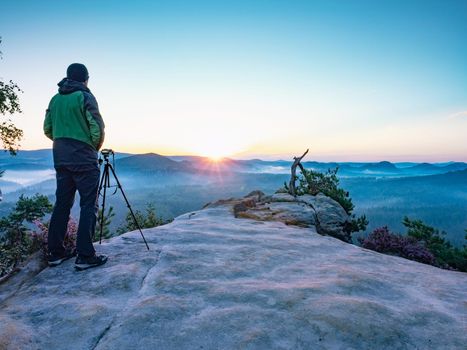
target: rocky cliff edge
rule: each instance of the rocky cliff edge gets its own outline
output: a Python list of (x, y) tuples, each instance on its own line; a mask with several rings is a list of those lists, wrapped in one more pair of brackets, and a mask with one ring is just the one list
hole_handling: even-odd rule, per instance
[(44, 269), (38, 274), (25, 272), (0, 286), (0, 349), (328, 349), (461, 349), (467, 343), (466, 328), (467, 275), (369, 251), (317, 233), (316, 222), (298, 226), (284, 223), (284, 204), (275, 204), (266, 210), (256, 203), (250, 207), (243, 201), (230, 200), (213, 204), (202, 210), (182, 215), (169, 224), (144, 231), (151, 250), (147, 252), (138, 232), (131, 232), (104, 242), (97, 250), (110, 255), (109, 262), (102, 267), (81, 272), (73, 270), (73, 261), (68, 261), (58, 267)]

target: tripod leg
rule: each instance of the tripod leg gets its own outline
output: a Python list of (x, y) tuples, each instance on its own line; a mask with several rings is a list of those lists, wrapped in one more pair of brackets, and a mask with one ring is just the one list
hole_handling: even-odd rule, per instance
[[(124, 198), (128, 208), (134, 221), (134, 222), (138, 229), (148, 250), (149, 250), (149, 247), (145, 238), (142, 232), (142, 230), (136, 218), (128, 200), (125, 194), (117, 176), (111, 164), (108, 164), (108, 166), (112, 172), (113, 175), (116, 181), (117, 185), (121, 192)], [(104, 190), (105, 192), (105, 187)]]
[[(100, 194), (101, 196), (102, 187), (104, 186), (105, 180), (105, 175), (106, 171), (105, 170), (105, 165), (103, 170), (99, 184), (98, 191), (98, 196), (97, 200), (99, 205)], [(102, 210), (100, 217), (100, 221), (101, 223), (103, 218), (102, 215), (103, 211)], [(94, 239), (95, 233), (94, 231), (93, 239)], [(102, 229), (101, 230), (102, 232)]]
[(101, 183), (101, 187), (99, 190), (99, 194), (103, 184), (103, 196), (102, 207), (100, 215), (100, 227), (99, 244), (101, 244), (102, 237), (103, 231), (104, 220), (105, 208), (106, 194), (106, 190), (109, 185), (109, 175), (108, 164), (105, 164), (104, 169), (104, 171), (102, 175)]

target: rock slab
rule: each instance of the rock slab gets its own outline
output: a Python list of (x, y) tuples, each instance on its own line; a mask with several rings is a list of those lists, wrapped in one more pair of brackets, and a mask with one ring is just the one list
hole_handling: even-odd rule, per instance
[(105, 242), (97, 249), (110, 255), (109, 262), (102, 267), (82, 272), (75, 271), (71, 260), (55, 268), (47, 268), (21, 285), (17, 291), (0, 302), (0, 349), (298, 349), (462, 349), (466, 343), (466, 325), (467, 275), (369, 251), (317, 233), (313, 226), (306, 228), (286, 225), (280, 222), (233, 218), (231, 206), (225, 205), (183, 215), (167, 225), (144, 231), (152, 250), (146, 251), (138, 232), (131, 232)]

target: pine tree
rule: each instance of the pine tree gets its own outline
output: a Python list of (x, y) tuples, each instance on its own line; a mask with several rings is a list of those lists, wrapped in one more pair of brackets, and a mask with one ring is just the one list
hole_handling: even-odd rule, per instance
[[(146, 205), (145, 212), (142, 212), (139, 210), (134, 211), (135, 216), (137, 221), (141, 228), (150, 228), (159, 226), (164, 224), (162, 218), (158, 217), (156, 213), (155, 206), (151, 203)], [(127, 232), (133, 231), (138, 229), (138, 228), (134, 221), (133, 217), (130, 212), (128, 212), (125, 219), (125, 223), (117, 229), (117, 234), (120, 235)]]
[[(111, 205), (106, 213), (108, 214), (104, 214), (103, 220), (102, 233), (102, 239), (106, 239), (110, 238), (114, 236), (115, 235), (110, 232), (110, 225), (113, 217), (115, 216), (114, 209)], [(101, 220), (102, 214), (102, 209), (99, 209), (98, 214), (96, 229), (94, 236), (94, 241), (99, 241), (100, 239)]]

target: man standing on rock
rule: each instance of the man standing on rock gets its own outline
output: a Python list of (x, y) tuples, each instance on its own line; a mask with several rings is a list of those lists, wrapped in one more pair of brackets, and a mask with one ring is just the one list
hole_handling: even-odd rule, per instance
[[(104, 123), (99, 111), (96, 99), (87, 87), (89, 76), (87, 68), (83, 64), (73, 63), (67, 68), (67, 77), (58, 83), (58, 93), (51, 100), (47, 109), (44, 124), (44, 134), (53, 141), (53, 156), (57, 182), (56, 199), (50, 223), (48, 235), (48, 266), (56, 266), (77, 254), (75, 269), (82, 270), (102, 265), (107, 261), (107, 257), (103, 255), (96, 255), (92, 241), (95, 229), (98, 207), (97, 202), (99, 177), (98, 152), (104, 142)], [(63, 243), (66, 232), (71, 208), (73, 204), (77, 189), (80, 196), (80, 216), (77, 235), (76, 252), (65, 249)]]

